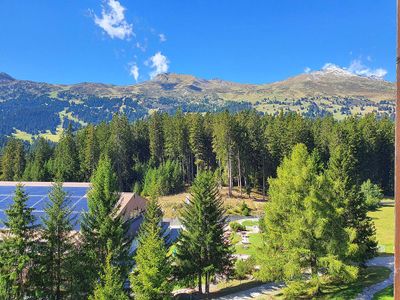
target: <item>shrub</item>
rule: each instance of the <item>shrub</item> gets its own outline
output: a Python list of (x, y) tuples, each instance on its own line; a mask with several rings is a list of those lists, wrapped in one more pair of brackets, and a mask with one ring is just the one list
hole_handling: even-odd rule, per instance
[(237, 222), (231, 222), (229, 225), (232, 230), (232, 231), (236, 232), (241, 231), (246, 231), (246, 227), (243, 225)]
[(255, 267), (255, 261), (253, 257), (251, 257), (246, 260), (238, 259), (235, 263), (235, 277), (238, 279), (244, 279), (249, 275), (251, 275)]
[(250, 216), (251, 209), (248, 206), (245, 202), (246, 201), (243, 201), (240, 208), (240, 213), (244, 216)]
[(383, 196), (382, 189), (377, 184), (373, 184), (368, 178), (368, 180), (364, 182), (361, 186), (361, 192), (363, 195), (366, 204), (369, 209), (372, 210), (376, 209), (380, 206), (380, 202), (383, 198)]

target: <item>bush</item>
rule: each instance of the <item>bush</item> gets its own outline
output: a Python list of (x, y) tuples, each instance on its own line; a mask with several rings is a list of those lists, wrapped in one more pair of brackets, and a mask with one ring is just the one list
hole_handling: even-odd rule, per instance
[(236, 260), (235, 265), (235, 278), (238, 279), (244, 279), (249, 275), (251, 275), (255, 267), (255, 261), (253, 257), (251, 257), (246, 260), (242, 260), (240, 259)]
[(176, 162), (167, 160), (167, 162), (161, 165), (157, 168), (150, 168), (146, 173), (143, 186), (142, 195), (149, 196), (155, 193), (160, 196), (168, 195), (178, 193), (182, 191), (184, 186), (183, 183), (183, 176), (180, 164)]
[(243, 225), (237, 222), (231, 222), (229, 225), (232, 230), (232, 231), (236, 232), (241, 231), (246, 231), (246, 227)]
[(251, 209), (248, 206), (245, 202), (246, 201), (243, 201), (240, 208), (240, 213), (244, 216), (250, 216)]
[(377, 184), (373, 184), (368, 178), (368, 180), (364, 182), (361, 186), (361, 192), (364, 198), (364, 200), (368, 208), (368, 209), (372, 210), (377, 209), (380, 205), (381, 200), (383, 199), (383, 195), (382, 190)]

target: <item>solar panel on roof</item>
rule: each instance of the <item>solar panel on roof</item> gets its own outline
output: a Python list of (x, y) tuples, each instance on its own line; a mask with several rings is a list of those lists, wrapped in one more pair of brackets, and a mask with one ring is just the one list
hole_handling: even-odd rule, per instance
[[(28, 196), (27, 205), (33, 209), (32, 213), (36, 219), (35, 224), (42, 224), (42, 217), (46, 217), (44, 211), (50, 200), (49, 201), (48, 195), (51, 189), (51, 186), (41, 186), (25, 184), (24, 189)], [(82, 213), (88, 211), (87, 199), (86, 195), (90, 187), (74, 186), (62, 187), (67, 193), (69, 200), (67, 205), (73, 210), (71, 217), (73, 218), (74, 230), (80, 230), (80, 222), (82, 218)], [(6, 216), (5, 211), (13, 202), (15, 190), (15, 185), (0, 185), (0, 228), (4, 228), (3, 222), (6, 221)]]

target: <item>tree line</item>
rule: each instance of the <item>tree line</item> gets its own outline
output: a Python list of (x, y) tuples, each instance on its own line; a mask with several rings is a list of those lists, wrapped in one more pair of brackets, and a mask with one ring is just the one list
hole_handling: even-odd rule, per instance
[(22, 141), (10, 138), (1, 152), (0, 171), (0, 180), (9, 180), (51, 181), (55, 178), (64, 181), (89, 181), (102, 155), (107, 155), (111, 161), (120, 191), (134, 191), (148, 195), (147, 186), (156, 179), (161, 181), (160, 194), (177, 193), (192, 182), (196, 175), (204, 169), (218, 172), (220, 185), (227, 185), (230, 194), (234, 185), (241, 190), (257, 189), (265, 194), (268, 187), (267, 177), (276, 176), (276, 171), (283, 158), (290, 153), (297, 143), (304, 143), (310, 151), (316, 151), (322, 164), (326, 167), (335, 148), (343, 147), (352, 153), (355, 161), (355, 180), (360, 183), (369, 179), (380, 186), (386, 194), (393, 194), (394, 124), (389, 118), (377, 119), (373, 114), (362, 117), (348, 117), (340, 122), (329, 116), (310, 120), (294, 113), (274, 115), (264, 115), (252, 110), (231, 113), (227, 112), (201, 114), (197, 113), (185, 114), (178, 110), (173, 116), (156, 112), (146, 119), (130, 123), (125, 116), (115, 115), (110, 123), (90, 125), (74, 133), (71, 127), (65, 130), (57, 144), (53, 144), (42, 138), (37, 139), (31, 146), (24, 145)]

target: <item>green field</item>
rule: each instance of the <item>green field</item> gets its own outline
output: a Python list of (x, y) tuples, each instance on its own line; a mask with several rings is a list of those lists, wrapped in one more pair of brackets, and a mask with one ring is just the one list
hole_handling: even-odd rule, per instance
[(391, 273), (390, 269), (383, 267), (368, 267), (368, 268), (360, 270), (359, 278), (354, 283), (338, 285), (331, 285), (327, 284), (322, 286), (322, 293), (325, 294), (317, 298), (320, 299), (331, 299), (342, 300), (352, 299), (356, 296), (366, 287), (370, 286), (374, 284), (382, 281), (389, 277), (390, 273)]
[(384, 205), (376, 211), (370, 212), (369, 215), (373, 220), (375, 224), (376, 228), (376, 235), (378, 242), (380, 252), (389, 253), (393, 253), (394, 249), (394, 201), (391, 199), (384, 199)]
[(241, 245), (235, 245), (235, 252), (236, 254), (255, 255), (259, 250), (262, 246), (262, 235), (259, 233), (250, 233), (249, 236), (249, 240), (250, 244), (248, 245), (239, 244)]
[(376, 300), (389, 300), (393, 299), (393, 285), (390, 286), (386, 288), (374, 295), (373, 299)]

